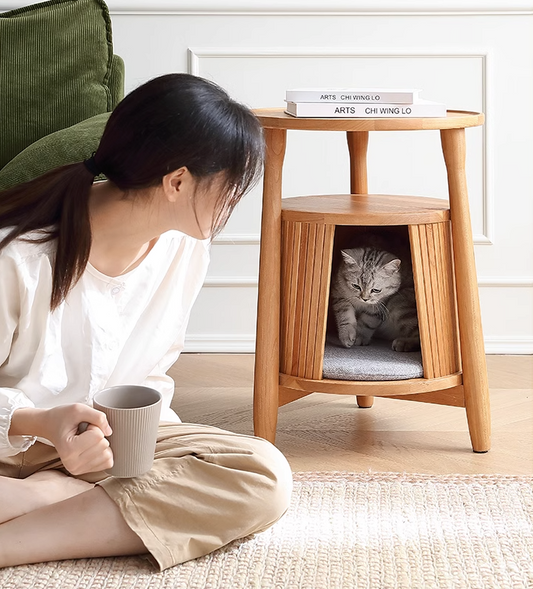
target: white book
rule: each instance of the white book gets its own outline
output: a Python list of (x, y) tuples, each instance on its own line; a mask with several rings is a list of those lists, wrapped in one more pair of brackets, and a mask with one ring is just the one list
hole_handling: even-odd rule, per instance
[(414, 104), (350, 104), (328, 103), (304, 103), (287, 102), (285, 112), (295, 117), (322, 118), (411, 118), (446, 117), (446, 106), (441, 103), (419, 99)]
[(420, 89), (401, 89), (379, 88), (299, 88), (286, 90), (286, 102), (323, 102), (328, 103), (332, 102), (351, 103), (413, 103), (419, 98)]

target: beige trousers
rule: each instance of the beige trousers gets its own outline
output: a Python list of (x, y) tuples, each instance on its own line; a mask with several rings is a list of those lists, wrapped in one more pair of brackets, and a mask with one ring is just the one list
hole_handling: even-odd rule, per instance
[[(145, 475), (130, 479), (121, 479), (110, 477), (104, 473), (92, 473), (78, 477), (99, 484), (117, 505), (128, 525), (141, 539), (161, 570), (208, 553), (234, 540), (268, 528), (284, 514), (289, 505), (292, 486), (292, 474), (286, 459), (272, 444), (260, 438), (236, 434), (213, 427), (193, 424), (161, 424), (159, 431), (153, 468)], [(38, 471), (50, 469), (65, 470), (54, 448), (38, 442), (24, 453), (0, 461), (0, 476), (24, 478)]]

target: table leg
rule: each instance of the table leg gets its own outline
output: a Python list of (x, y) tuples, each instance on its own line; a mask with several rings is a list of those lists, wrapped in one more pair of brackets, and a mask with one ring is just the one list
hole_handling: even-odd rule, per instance
[(263, 189), (263, 205), (262, 214), (257, 321), (254, 383), (254, 427), (255, 435), (262, 437), (274, 443), (275, 439), (279, 401), (279, 348), (281, 249), (281, 213), (282, 171), (286, 142), (286, 129), (265, 129), (266, 153)]
[(448, 178), (451, 220), (456, 282), (458, 315), (465, 403), (466, 412), (472, 445), (475, 452), (487, 452), (490, 448), (491, 425), (490, 420), (490, 403), (479, 299), (465, 170), (466, 145), (464, 129), (441, 130), (441, 140)]
[[(347, 131), (347, 139), (350, 157), (350, 194), (368, 194), (367, 164), (367, 152), (369, 136), (369, 131), (355, 132)], [(359, 395), (357, 398), (357, 403), (360, 408), (371, 408), (374, 400), (372, 396), (363, 396)]]
[(367, 152), (369, 136), (369, 131), (363, 131), (357, 132), (347, 131), (347, 139), (350, 157), (350, 188), (351, 194), (368, 194), (367, 166)]

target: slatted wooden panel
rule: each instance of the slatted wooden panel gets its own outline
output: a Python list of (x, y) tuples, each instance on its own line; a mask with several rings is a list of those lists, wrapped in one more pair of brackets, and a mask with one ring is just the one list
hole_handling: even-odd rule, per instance
[(455, 292), (453, 273), (453, 262), (451, 246), (451, 235), (449, 222), (423, 225), (410, 225), (409, 230), (421, 341), (422, 358), (425, 378), (436, 378), (452, 374), (461, 370), (460, 363)]
[(318, 379), (322, 377), (323, 354), (324, 350), (334, 231), (334, 225), (282, 221), (281, 288), (280, 364), (280, 371), (285, 374), (307, 378)]

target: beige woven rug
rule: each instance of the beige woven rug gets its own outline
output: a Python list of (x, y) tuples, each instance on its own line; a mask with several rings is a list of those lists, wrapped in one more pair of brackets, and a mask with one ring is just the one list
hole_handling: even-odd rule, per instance
[(380, 473), (300, 473), (295, 475), (295, 486), (292, 504), (288, 514), (270, 530), (251, 538), (235, 542), (213, 554), (157, 574), (143, 558), (115, 558), (72, 561), (16, 567), (0, 571), (0, 588), (5, 589), (392, 589), (472, 588), (479, 589), (511, 589), (533, 588), (533, 477), (517, 476), (450, 475), (444, 476)]

